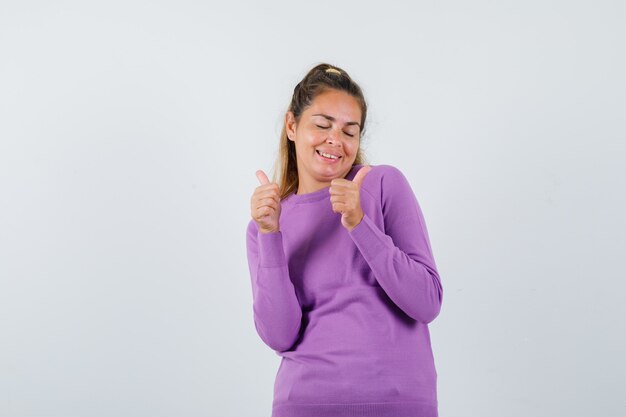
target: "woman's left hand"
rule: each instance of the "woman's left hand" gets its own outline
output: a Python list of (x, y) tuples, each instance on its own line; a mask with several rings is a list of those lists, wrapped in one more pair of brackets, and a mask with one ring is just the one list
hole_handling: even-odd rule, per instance
[(365, 176), (372, 168), (368, 165), (362, 167), (356, 174), (352, 181), (342, 178), (333, 179), (329, 190), (330, 194), (330, 199), (333, 211), (342, 214), (341, 221), (343, 225), (349, 232), (360, 223), (364, 215), (360, 203), (360, 188)]

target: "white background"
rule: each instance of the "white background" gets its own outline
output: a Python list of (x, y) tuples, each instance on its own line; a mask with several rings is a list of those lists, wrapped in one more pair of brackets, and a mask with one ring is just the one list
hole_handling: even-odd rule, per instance
[(395, 165), (406, 174), (422, 207), (444, 290), (442, 312), (430, 326), (437, 371), (440, 416), (626, 416), (624, 267), (626, 194), (626, 81), (626, 7), (621, 1), (388, 1), (373, 5), (360, 1), (252, 1), (215, 5), (208, 1), (29, 2), (1, 0), (0, 5), (0, 417), (168, 416), (269, 417), (274, 379), (280, 359), (254, 332), (250, 278), (245, 252), (245, 228), (250, 218), (249, 203), (259, 168), (271, 175), (281, 123), (294, 86), (313, 65), (323, 61), (345, 68), (364, 89), (371, 112), (363, 144), (370, 163)]

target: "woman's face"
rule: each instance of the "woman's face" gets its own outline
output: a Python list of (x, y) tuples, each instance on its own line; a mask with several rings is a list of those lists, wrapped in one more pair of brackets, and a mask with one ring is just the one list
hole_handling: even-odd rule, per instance
[(361, 109), (357, 100), (352, 96), (342, 91), (336, 90), (329, 90), (318, 95), (313, 101), (310, 106), (303, 111), (299, 122), (296, 122), (293, 113), (288, 112), (285, 121), (288, 138), (295, 143), (299, 183), (297, 194), (303, 194), (315, 191), (330, 185), (331, 180), (337, 178), (344, 178), (350, 170), (355, 159), (360, 144), (361, 122)]

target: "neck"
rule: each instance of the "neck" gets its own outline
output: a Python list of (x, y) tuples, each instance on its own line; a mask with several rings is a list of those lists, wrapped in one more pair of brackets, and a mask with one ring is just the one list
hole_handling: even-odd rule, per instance
[(321, 190), (322, 189), (330, 186), (330, 182), (326, 183), (315, 183), (317, 184), (311, 186), (307, 186), (300, 184), (299, 185), (296, 194), (300, 195), (302, 194), (306, 194)]
[[(322, 182), (316, 181), (311, 178), (310, 177), (308, 182), (302, 179), (304, 178), (299, 178), (298, 182), (298, 186), (296, 194), (306, 194), (318, 191), (331, 185), (331, 181), (326, 182)], [(347, 171), (338, 177), (336, 178), (345, 178), (348, 174), (352, 168), (351, 166)]]

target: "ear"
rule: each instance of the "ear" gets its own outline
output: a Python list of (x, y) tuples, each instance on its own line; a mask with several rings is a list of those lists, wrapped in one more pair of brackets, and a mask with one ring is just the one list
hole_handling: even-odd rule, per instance
[(295, 134), (296, 128), (296, 121), (293, 112), (289, 111), (288, 111), (285, 116), (285, 127), (287, 135), (289, 140), (294, 141)]

